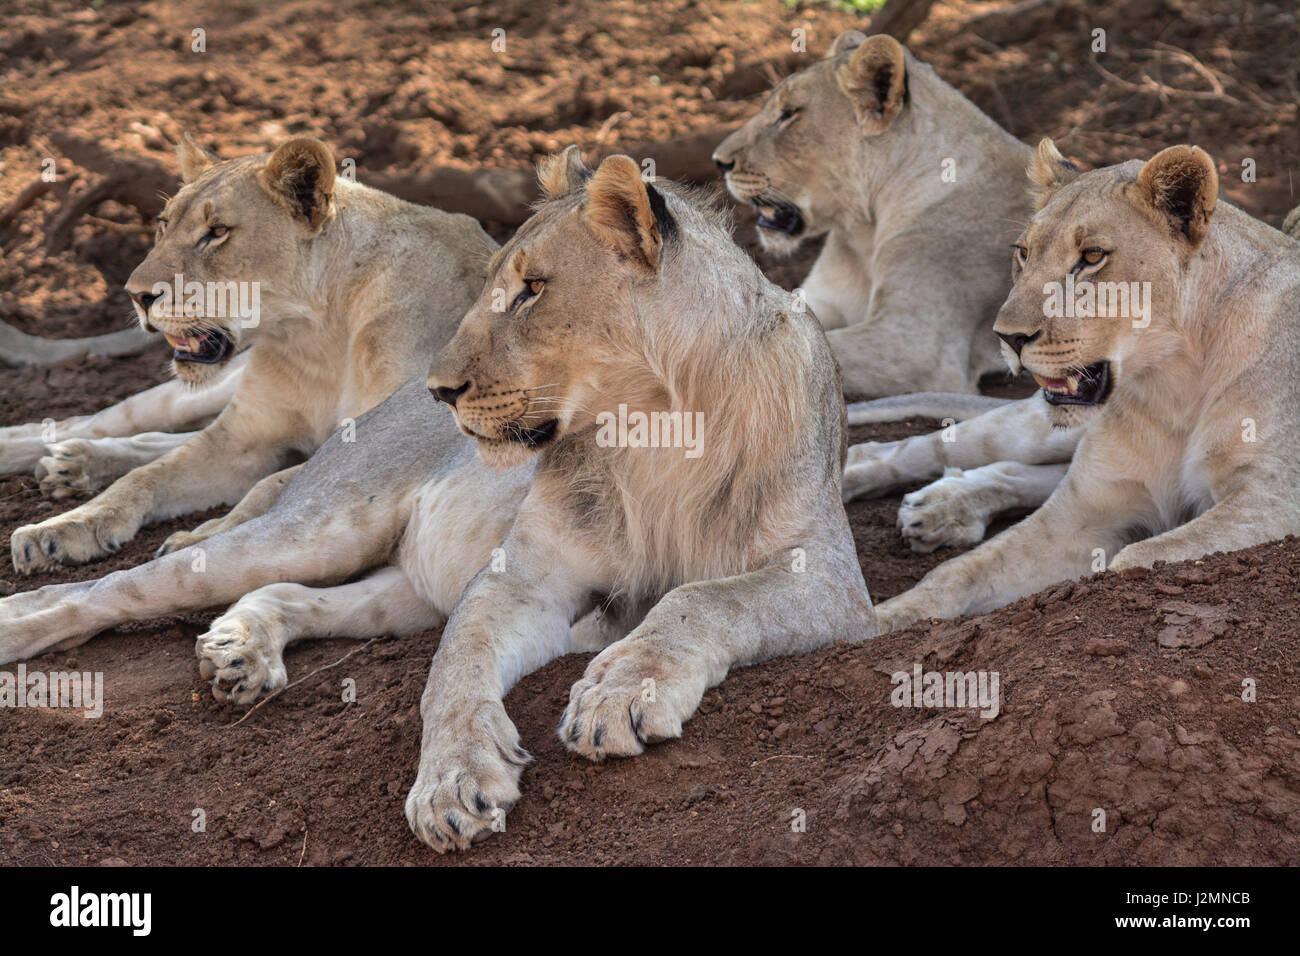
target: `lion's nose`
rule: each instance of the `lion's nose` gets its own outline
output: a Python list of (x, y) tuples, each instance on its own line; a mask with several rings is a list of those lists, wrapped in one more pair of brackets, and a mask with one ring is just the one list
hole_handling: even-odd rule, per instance
[(158, 294), (147, 292), (141, 292), (137, 293), (128, 293), (133, 300), (139, 305), (146, 315), (149, 313), (152, 303), (159, 298)]
[(726, 160), (718, 153), (715, 153), (712, 158), (715, 164), (722, 173), (730, 172), (735, 166), (735, 162)]
[(1041, 330), (1030, 335), (1019, 333), (1007, 333), (997, 332), (998, 336), (1013, 349), (1018, 357), (1021, 353), (1022, 349), (1027, 345), (1036, 340), (1041, 334)]
[(469, 383), (467, 382), (455, 388), (444, 386), (439, 386), (430, 388), (431, 394), (437, 399), (446, 403), (453, 408), (455, 408), (459, 397), (469, 388)]

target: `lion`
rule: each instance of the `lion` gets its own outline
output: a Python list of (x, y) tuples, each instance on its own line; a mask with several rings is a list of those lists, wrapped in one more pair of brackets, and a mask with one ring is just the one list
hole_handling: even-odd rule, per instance
[(1031, 151), (888, 35), (841, 34), (826, 58), (778, 83), (758, 113), (719, 145), (713, 156), (734, 199), (758, 209), (758, 240), (767, 251), (787, 255), (809, 238), (825, 235), (825, 244), (802, 286), (805, 300), (824, 326), (850, 396), (875, 396), (924, 391), (975, 393), (982, 374), (1005, 371), (990, 325), (1009, 288), (1005, 270), (1006, 249), (1033, 210), (1020, 181)]
[[(139, 463), (95, 498), (59, 516), (15, 530), (10, 541), (14, 568), (22, 574), (95, 560), (120, 549), (143, 525), (221, 505), (240, 504), (226, 517), (168, 539), (163, 551), (190, 544), (265, 509), (296, 468), (337, 427), (384, 401), (409, 377), (422, 374), (476, 295), (494, 243), (473, 218), (416, 205), (335, 175), (334, 159), (324, 144), (308, 137), (288, 140), (271, 153), (218, 162), (186, 136), (178, 151), (184, 186), (161, 212), (155, 245), (125, 283), (145, 331), (159, 330), (172, 347), (175, 382), (72, 425), (69, 440), (55, 444), (37, 468), (44, 488), (53, 494), (91, 488), (113, 472)], [(216, 415), (198, 432), (144, 435), (113, 443), (87, 442), (77, 429), (118, 428), (134, 422), (132, 412), (161, 398), (175, 416), (168, 424)], [(190, 403), (178, 399), (179, 390), (207, 386)]]
[[(114, 624), (236, 601), (196, 642), (201, 672), (219, 699), (247, 706), (286, 685), (283, 648), (304, 637), (408, 634), (446, 622), (421, 703), (424, 726), (419, 768), (405, 807), (413, 831), (435, 850), (464, 849), (495, 830), (516, 799), (527, 753), (501, 701), (520, 678), (569, 651), (599, 651), (571, 692), (558, 732), (568, 749), (593, 760), (639, 754), (650, 743), (679, 736), (706, 691), (736, 666), (875, 635), (878, 629), (840, 497), (845, 407), (835, 364), (820, 325), (734, 245), (723, 217), (686, 191), (660, 180), (647, 182), (631, 157), (611, 155), (592, 173), (573, 146), (541, 167), (544, 202), (489, 263), (486, 283), (423, 381), (411, 381), (357, 422), (350, 444), (336, 431), (264, 513), (205, 540), (201, 555), (192, 546), (95, 582), (55, 585), (0, 600), (0, 662), (74, 644)], [(651, 442), (641, 429), (623, 428), (636, 414), (675, 425)], [(681, 427), (690, 416), (703, 440), (686, 449)]]
[[(878, 607), (882, 629), (897, 630), (922, 619), (985, 612), (1053, 584), (1090, 573), (1184, 560), (1247, 547), (1300, 531), (1300, 312), (1300, 245), (1228, 203), (1219, 203), (1216, 167), (1204, 150), (1188, 145), (1172, 146), (1151, 157), (1081, 174), (1067, 167), (1051, 140), (1041, 142), (1030, 167), (1040, 207), (1014, 246), (1013, 287), (993, 326), (1013, 371), (1028, 370), (1042, 388), (1038, 395), (963, 423), (972, 427), (952, 445), (985, 463), (1010, 460), (1035, 443), (1024, 436), (1056, 430), (1056, 445), (1035, 451), (1039, 463), (1064, 456), (1043, 479), (1051, 496), (1026, 519), (980, 546), (935, 568), (913, 588)], [(930, 443), (873, 463), (879, 469), (917, 467)], [(1129, 309), (1099, 308), (1104, 298), (1112, 306), (1129, 290)]]

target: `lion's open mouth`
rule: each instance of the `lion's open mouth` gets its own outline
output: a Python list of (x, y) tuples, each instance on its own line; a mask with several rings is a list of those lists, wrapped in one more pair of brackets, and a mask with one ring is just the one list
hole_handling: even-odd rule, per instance
[(804, 228), (804, 219), (798, 207), (783, 200), (777, 200), (764, 196), (757, 196), (751, 202), (759, 213), (757, 225), (761, 228), (779, 232), (792, 236), (800, 235)]
[(1080, 372), (1071, 373), (1064, 378), (1052, 378), (1031, 372), (1035, 380), (1042, 388), (1047, 402), (1058, 405), (1101, 405), (1109, 395), (1112, 382), (1107, 361), (1101, 361), (1088, 366)]
[(178, 361), (212, 364), (220, 362), (229, 355), (233, 347), (233, 340), (224, 332), (217, 329), (192, 329), (182, 336), (164, 332), (164, 337), (173, 350), (173, 358)]
[(505, 444), (510, 443), (523, 445), (530, 448), (539, 448), (553, 439), (556, 435), (558, 428), (558, 419), (551, 419), (536, 427), (526, 427), (516, 422), (509, 423), (503, 427), (500, 437), (494, 438), (477, 432), (462, 424), (462, 430), (471, 437), (489, 444)]

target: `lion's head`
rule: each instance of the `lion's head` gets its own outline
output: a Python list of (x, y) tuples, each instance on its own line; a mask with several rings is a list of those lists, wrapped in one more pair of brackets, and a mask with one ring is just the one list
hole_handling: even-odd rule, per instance
[(1055, 424), (1065, 427), (1082, 424), (1131, 379), (1161, 364), (1180, 351), (1180, 337), (1169, 325), (1186, 291), (1180, 278), (1205, 239), (1217, 201), (1218, 179), (1212, 159), (1198, 147), (1181, 145), (1165, 149), (1145, 163), (1136, 160), (1082, 174), (1045, 138), (1031, 160), (1028, 171), (1038, 199), (1038, 210), (1013, 246), (1013, 286), (995, 321), (994, 330), (1003, 341), (1003, 352), (1013, 371), (1028, 370), (1042, 388)]
[[(486, 287), (432, 367), (428, 383), (433, 394), (450, 405), (463, 432), (475, 438), (486, 462), (511, 466), (563, 435), (591, 424), (617, 374), (611, 370), (628, 366), (623, 354), (637, 335), (637, 290), (658, 283), (663, 250), (678, 228), (660, 189), (644, 180), (635, 161), (626, 156), (609, 156), (594, 173), (585, 167), (575, 146), (542, 165), (540, 175), (546, 202), (490, 260)], [(657, 383), (646, 379), (644, 404), (655, 404)], [(636, 394), (638, 383), (620, 381), (619, 394)]]
[(285, 142), (272, 154), (217, 161), (186, 136), (178, 149), (183, 186), (160, 213), (155, 245), (127, 280), (126, 289), (146, 330), (162, 332), (173, 349), (173, 368), (178, 378), (196, 385), (206, 380), (241, 347), (269, 330), (262, 317), (273, 317), (277, 300), (302, 302), (312, 291), (300, 288), (313, 241), (333, 217), (334, 159), (325, 145), (314, 139), (300, 138)]
[(803, 239), (827, 232), (859, 189), (859, 177), (872, 152), (885, 149), (880, 140), (908, 105), (908, 71), (919, 66), (896, 40), (884, 34), (868, 38), (855, 30), (838, 36), (827, 58), (783, 80), (770, 94), (759, 112), (720, 144), (713, 156), (733, 197), (757, 208), (760, 243), (771, 252), (791, 252)]

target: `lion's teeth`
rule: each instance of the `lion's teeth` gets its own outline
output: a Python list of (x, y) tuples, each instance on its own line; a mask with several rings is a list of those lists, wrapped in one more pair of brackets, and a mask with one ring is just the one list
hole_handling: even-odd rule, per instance
[(1077, 394), (1079, 389), (1079, 378), (1075, 375), (1069, 375), (1066, 380), (1070, 394)]

